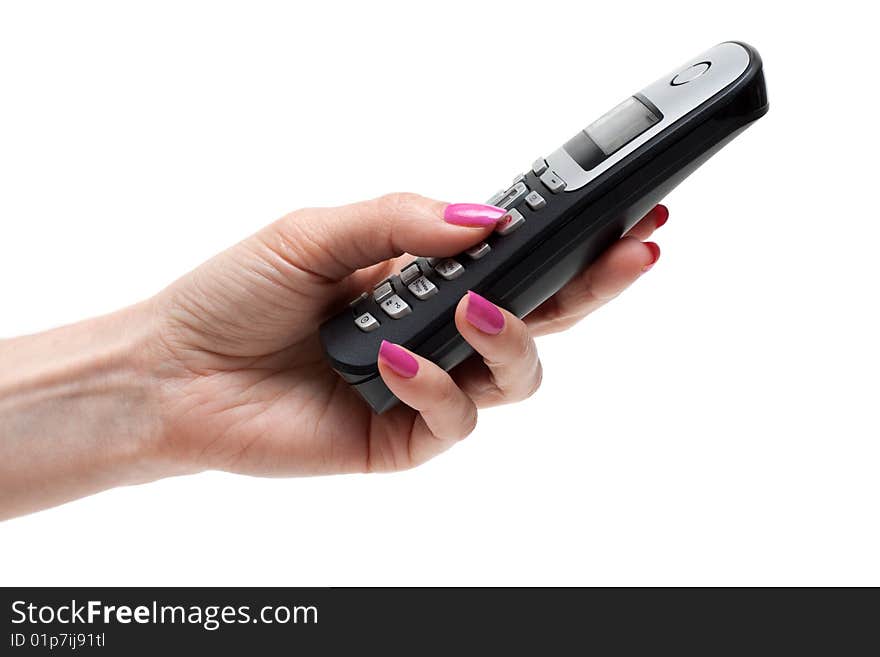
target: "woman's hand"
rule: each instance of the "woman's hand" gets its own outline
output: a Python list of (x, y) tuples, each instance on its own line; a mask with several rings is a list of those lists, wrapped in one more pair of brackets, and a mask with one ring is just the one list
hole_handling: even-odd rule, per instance
[(316, 333), (323, 320), (401, 265), (404, 252), (428, 256), (453, 256), (488, 236), (503, 210), (467, 204), (450, 205), (409, 194), (398, 194), (346, 207), (298, 210), (211, 260), (148, 301), (114, 313), (36, 335), (0, 341), (0, 519), (31, 512), (120, 485), (141, 483), (172, 475), (215, 469), (261, 475), (305, 475), (396, 470), (417, 465), (450, 447), (474, 428), (478, 408), (522, 400), (538, 388), (542, 372), (532, 336), (564, 329), (621, 292), (658, 259), (657, 245), (641, 242), (666, 220), (667, 211), (659, 205), (586, 271), (522, 321), (473, 293), (460, 300), (456, 313), (457, 328), (478, 354), (449, 373), (396, 345), (384, 343), (378, 356), (380, 373), (391, 390), (405, 403), (379, 417), (327, 366)]
[(370, 201), (337, 208), (303, 209), (289, 215), (201, 266), (158, 295), (150, 305), (155, 336), (149, 356), (158, 374), (159, 450), (163, 461), (181, 464), (185, 470), (219, 469), (257, 475), (307, 475), (398, 470), (421, 464), (468, 435), (475, 426), (478, 408), (523, 400), (540, 386), (541, 367), (533, 337), (569, 327), (625, 289), (655, 262), (660, 252), (654, 243), (642, 243), (669, 215), (659, 205), (593, 265), (523, 321), (472, 292), (461, 299), (456, 312), (456, 326), (478, 354), (450, 373), (394, 344), (384, 343), (378, 355), (380, 373), (388, 387), (405, 403), (378, 417), (327, 365), (316, 333), (322, 321), (412, 257), (404, 254), (450, 257), (486, 238), (503, 212), (489, 206), (450, 205), (411, 194), (394, 194)]

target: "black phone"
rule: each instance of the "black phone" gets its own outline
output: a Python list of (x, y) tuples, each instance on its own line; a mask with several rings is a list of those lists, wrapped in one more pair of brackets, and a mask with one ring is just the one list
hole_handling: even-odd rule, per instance
[(536, 160), (528, 171), (516, 177), (510, 186), (492, 196), (486, 203), (508, 210), (489, 239), (452, 258), (418, 258), (359, 297), (321, 326), (320, 337), (330, 365), (380, 414), (398, 402), (378, 374), (377, 355), (382, 339), (397, 343), (449, 370), (473, 353), (454, 327), (454, 307), (469, 289), (523, 318), (593, 261), (694, 170), (769, 109), (761, 59), (755, 48), (740, 42), (724, 42), (704, 52), (617, 105), (550, 154)]

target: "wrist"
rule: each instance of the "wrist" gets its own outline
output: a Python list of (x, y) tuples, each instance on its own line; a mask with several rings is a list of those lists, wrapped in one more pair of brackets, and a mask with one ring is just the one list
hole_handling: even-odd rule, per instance
[(42, 333), (0, 342), (0, 476), (0, 517), (36, 510), (116, 486), (146, 482), (174, 473), (171, 463), (163, 457), (161, 417), (157, 410), (157, 369), (151, 342), (154, 331), (150, 303), (144, 303), (101, 317)]

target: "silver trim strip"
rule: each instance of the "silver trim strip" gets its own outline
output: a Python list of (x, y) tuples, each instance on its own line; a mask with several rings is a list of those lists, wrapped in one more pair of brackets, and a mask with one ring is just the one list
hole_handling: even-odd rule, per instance
[[(688, 113), (735, 81), (747, 68), (750, 58), (747, 50), (738, 44), (727, 42), (718, 45), (690, 60), (645, 88), (640, 92), (660, 110), (663, 116), (662, 120), (634, 139), (590, 170), (585, 170), (561, 147), (547, 157), (549, 168), (557, 173), (566, 183), (565, 193), (579, 189), (604, 172), (652, 138), (669, 127)], [(675, 86), (670, 83), (679, 73), (701, 62), (711, 62), (711, 67), (703, 74), (686, 83)]]

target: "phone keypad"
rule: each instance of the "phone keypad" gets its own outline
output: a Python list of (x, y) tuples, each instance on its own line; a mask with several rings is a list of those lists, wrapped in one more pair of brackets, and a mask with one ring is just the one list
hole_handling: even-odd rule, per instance
[(503, 198), (493, 205), (504, 209), (508, 209), (520, 201), (529, 191), (524, 182), (518, 182), (507, 190)]
[(473, 260), (477, 260), (489, 253), (491, 249), (488, 243), (483, 242), (465, 251), (466, 255)]
[(410, 306), (401, 298), (397, 294), (393, 294), (383, 301), (380, 305), (383, 311), (393, 319), (399, 319), (411, 312)]
[(401, 281), (406, 285), (408, 285), (422, 275), (418, 263), (413, 263), (402, 269), (400, 275)]
[(450, 258), (442, 261), (435, 266), (435, 270), (440, 276), (446, 280), (452, 280), (461, 276), (464, 272), (464, 267), (455, 260)]
[(409, 285), (408, 288), (413, 295), (420, 300), (425, 300), (438, 292), (438, 288), (425, 276), (421, 276)]
[[(383, 281), (372, 290), (372, 297), (386, 315), (396, 320), (413, 312), (413, 308), (397, 292), (401, 284), (418, 301), (426, 301), (438, 293), (443, 284), (438, 278), (449, 281), (459, 278), (465, 273), (465, 267), (456, 258), (419, 258), (403, 267), (399, 274)], [(526, 221), (522, 212), (515, 207), (519, 204), (536, 213), (547, 206), (547, 199), (536, 189), (529, 189), (525, 173), (515, 177), (511, 185), (492, 196), (486, 203), (505, 209), (508, 213), (496, 224), (495, 234), (499, 240), (521, 227)], [(566, 183), (553, 171), (549, 169), (547, 161), (541, 157), (532, 164), (531, 171), (553, 195), (565, 189)], [(474, 262), (483, 258), (496, 247), (496, 243), (489, 240), (480, 243), (464, 251), (462, 255)], [(361, 331), (368, 332), (376, 330), (381, 324), (370, 312), (364, 312), (356, 317), (354, 322)], [(369, 293), (364, 293), (351, 304), (352, 309), (369, 299)], [(501, 249), (502, 241), (498, 241), (497, 247)]]
[(500, 235), (504, 236), (509, 234), (526, 222), (522, 214), (517, 209), (511, 209), (496, 225), (495, 232)]
[(528, 194), (526, 195), (525, 200), (526, 204), (533, 210), (538, 210), (546, 206), (546, 201), (538, 192), (533, 190)]
[(355, 321), (356, 326), (361, 330), (365, 332), (371, 332), (380, 326), (380, 324), (370, 312), (366, 312), (356, 318)]
[(506, 190), (505, 189), (501, 189), (488, 199), (486, 202), (487, 205), (494, 205), (503, 198), (504, 198)]
[(393, 294), (394, 289), (390, 280), (387, 280), (374, 288), (373, 294), (374, 300), (378, 303), (382, 303), (385, 299)]
[(565, 189), (566, 185), (565, 181), (560, 178), (553, 170), (548, 170), (539, 176), (541, 181), (553, 194), (555, 194)]
[(356, 298), (349, 302), (349, 307), (354, 308), (361, 303), (369, 298), (369, 293), (363, 292)]

